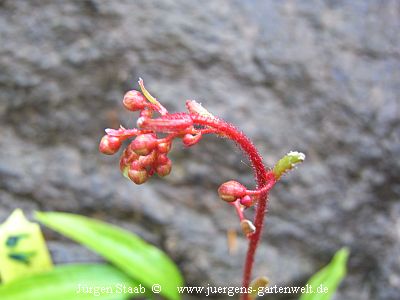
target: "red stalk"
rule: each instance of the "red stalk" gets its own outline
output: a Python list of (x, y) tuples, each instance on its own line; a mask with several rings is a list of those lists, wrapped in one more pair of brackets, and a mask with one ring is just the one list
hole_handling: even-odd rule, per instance
[[(273, 176), (269, 176), (270, 173), (265, 169), (261, 156), (256, 148), (249, 138), (242, 132), (237, 129), (232, 125), (220, 119), (206, 117), (193, 114), (191, 116), (194, 124), (206, 126), (216, 129), (218, 133), (222, 134), (237, 143), (245, 154), (247, 155), (255, 172), (255, 176), (257, 183), (257, 188), (260, 189), (268, 184), (268, 179), (273, 180)], [(249, 242), (243, 274), (242, 286), (248, 290), (250, 283), (254, 261), (255, 253), (262, 233), (267, 206), (268, 198), (268, 189), (265, 189), (260, 195), (257, 205), (255, 218), (253, 222), (256, 228), (256, 232), (249, 237)], [(242, 300), (248, 300), (248, 294), (246, 293), (242, 295)], [(271, 183), (270, 188), (274, 185)]]

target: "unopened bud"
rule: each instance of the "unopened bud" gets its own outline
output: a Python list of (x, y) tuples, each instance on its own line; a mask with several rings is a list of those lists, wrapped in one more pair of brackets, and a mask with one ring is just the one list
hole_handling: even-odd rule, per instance
[(138, 160), (137, 160), (133, 161), (133, 162), (129, 164), (129, 168), (130, 170), (139, 171), (144, 169), (141, 164), (140, 164)]
[(224, 183), (219, 187), (218, 192), (219, 195), (221, 199), (227, 202), (232, 202), (239, 198), (245, 197), (247, 188), (238, 182), (233, 180)]
[(156, 169), (157, 174), (161, 177), (162, 177), (166, 176), (170, 174), (172, 168), (172, 164), (170, 160), (168, 158), (168, 162), (166, 164), (158, 165)]
[(200, 141), (200, 140), (202, 136), (201, 134), (191, 135), (193, 134), (185, 134), (183, 138), (182, 139), (183, 144), (188, 147), (189, 147), (195, 144)]
[(148, 155), (157, 145), (157, 141), (154, 135), (152, 134), (143, 134), (138, 136), (137, 136), (135, 140), (133, 140), (130, 146), (133, 151), (137, 154), (140, 155)]
[(157, 152), (153, 150), (151, 153), (145, 156), (140, 156), (138, 160), (140, 165), (145, 168), (150, 166), (155, 162), (157, 157), (156, 153)]
[(121, 146), (121, 142), (119, 138), (114, 136), (105, 135), (102, 138), (99, 145), (99, 151), (104, 154), (110, 155), (114, 154), (118, 151)]
[(125, 159), (127, 164), (128, 164), (139, 158), (139, 155), (134, 152), (130, 145), (124, 150), (122, 157), (123, 156)]
[(248, 195), (246, 195), (240, 199), (240, 204), (246, 207), (250, 207), (253, 203), (253, 199)]
[(163, 165), (168, 163), (169, 160), (170, 162), (170, 160), (167, 156), (166, 154), (159, 154), (157, 157), (157, 164), (159, 165)]
[(145, 169), (137, 170), (130, 168), (128, 171), (128, 177), (136, 184), (142, 184), (147, 181), (148, 177), (149, 177), (148, 173)]
[(249, 220), (246, 219), (242, 220), (240, 224), (241, 226), (242, 232), (247, 236), (256, 232), (256, 228), (252, 222)]
[(131, 90), (126, 93), (123, 99), (123, 104), (125, 108), (131, 111), (135, 111), (142, 110), (148, 105), (148, 102), (144, 95), (140, 92), (135, 90)]
[(157, 149), (159, 153), (168, 153), (170, 151), (171, 147), (171, 142), (162, 142), (157, 145)]

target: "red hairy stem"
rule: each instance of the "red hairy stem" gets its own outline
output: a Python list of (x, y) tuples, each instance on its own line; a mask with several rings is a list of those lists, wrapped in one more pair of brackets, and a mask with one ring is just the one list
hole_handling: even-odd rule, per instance
[[(273, 184), (269, 184), (268, 179), (273, 180), (269, 175), (264, 166), (261, 156), (254, 145), (248, 137), (234, 126), (218, 118), (212, 118), (194, 114), (190, 114), (194, 124), (206, 126), (214, 128), (220, 133), (237, 143), (250, 160), (254, 170), (258, 189), (262, 189), (257, 204), (254, 224), (256, 228), (256, 232), (250, 236), (248, 249), (244, 268), (242, 285), (247, 289), (249, 287), (256, 249), (260, 239), (263, 227), (265, 214), (267, 209), (268, 191), (270, 189), (263, 189), (263, 187), (267, 185), (271, 188)], [(248, 300), (248, 294), (244, 293), (243, 298), (244, 300)]]

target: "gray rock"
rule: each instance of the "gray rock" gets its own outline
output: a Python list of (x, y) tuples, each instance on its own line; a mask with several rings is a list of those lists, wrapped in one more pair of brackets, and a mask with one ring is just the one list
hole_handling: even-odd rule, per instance
[[(307, 161), (299, 170), (284, 178), (271, 194), (263, 241), (258, 252), (255, 275), (268, 275), (272, 282), (283, 286), (304, 284), (309, 276), (329, 261), (334, 252), (343, 246), (350, 247), (349, 273), (335, 299), (397, 299), (400, 289), (400, 263), (398, 257), (400, 246), (400, 163), (398, 158), (400, 154), (400, 40), (397, 33), (400, 23), (398, 1), (201, 1), (32, 1), (2, 0), (0, 6), (0, 222), (15, 208), (20, 206), (30, 215), (33, 210), (56, 210), (72, 212), (103, 219), (121, 225), (166, 250), (181, 267), (188, 285), (209, 284), (213, 286), (239, 285), (247, 242), (239, 235), (237, 253), (228, 255), (226, 231), (240, 228), (233, 210), (218, 200), (216, 190), (222, 182), (235, 178), (249, 186), (254, 186), (250, 168), (246, 160), (232, 143), (209, 136), (195, 147), (185, 150), (179, 142), (173, 146), (173, 173), (165, 179), (154, 179), (142, 186), (136, 186), (123, 179), (118, 170), (118, 157), (104, 157), (97, 152), (97, 145), (105, 127), (133, 126), (136, 116), (122, 110), (121, 101), (124, 92), (137, 86), (135, 82), (139, 76), (143, 77), (149, 89), (172, 111), (183, 111), (185, 98), (198, 99), (213, 113), (237, 125), (252, 138), (269, 166), (291, 149), (307, 153)], [(54, 258), (59, 263), (79, 260), (94, 261), (100, 259), (46, 230)], [(274, 295), (271, 299), (292, 299), (292, 296)]]

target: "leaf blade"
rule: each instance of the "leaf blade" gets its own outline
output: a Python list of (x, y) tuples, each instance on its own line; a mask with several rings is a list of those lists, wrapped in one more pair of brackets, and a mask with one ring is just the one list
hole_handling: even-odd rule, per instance
[[(349, 250), (347, 248), (343, 248), (336, 252), (336, 253), (329, 264), (313, 275), (306, 284), (313, 288), (314, 293), (303, 293), (299, 300), (328, 300), (332, 297), (339, 285), (342, 280), (346, 275), (346, 267), (349, 254)], [(315, 293), (318, 286), (322, 284), (329, 289), (327, 293)]]
[[(139, 286), (129, 276), (111, 265), (99, 264), (70, 264), (56, 267), (51, 271), (34, 275), (29, 277), (22, 278), (6, 284), (0, 285), (0, 299), (5, 300), (65, 300), (89, 300), (93, 299), (110, 300), (126, 300), (136, 295), (131, 294), (116, 294), (113, 289), (113, 293), (103, 293), (99, 295), (92, 293), (77, 293), (79, 284), (82, 284), (94, 287), (108, 286), (112, 287), (117, 284), (125, 284), (131, 286)], [(142, 294), (137, 294), (137, 296), (142, 296)]]
[(183, 285), (183, 279), (178, 269), (166, 254), (154, 246), (151, 245), (135, 235), (127, 231), (100, 221), (77, 215), (67, 213), (51, 212), (36, 212), (36, 219), (46, 226), (86, 246), (106, 259), (141, 283), (147, 288), (151, 288), (152, 284), (160, 284), (162, 288), (161, 294), (170, 299), (181, 299), (176, 287)]

